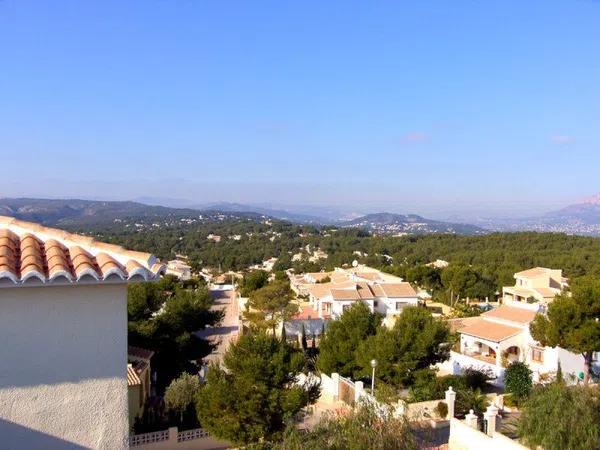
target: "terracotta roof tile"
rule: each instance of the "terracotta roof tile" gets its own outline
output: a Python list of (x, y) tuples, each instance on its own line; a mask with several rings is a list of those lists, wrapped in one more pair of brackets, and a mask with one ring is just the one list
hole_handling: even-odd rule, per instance
[(144, 348), (133, 346), (129, 345), (131, 346), (128, 346), (128, 356), (148, 360), (150, 360), (154, 353), (153, 351)]
[(331, 294), (334, 300), (359, 300), (361, 297), (356, 289), (331, 289)]
[(552, 274), (553, 270), (553, 269), (546, 268), (542, 267), (536, 267), (529, 269), (525, 270), (515, 273), (515, 276), (525, 277), (525, 278), (529, 277), (533, 278), (541, 276), (548, 275)]
[(520, 324), (527, 324), (533, 320), (536, 316), (536, 312), (522, 308), (504, 305), (503, 305), (482, 314), (482, 317), (499, 319), (517, 323)]
[(132, 364), (128, 364), (127, 367), (127, 382), (128, 386), (134, 386), (139, 385), (141, 384), (141, 380), (138, 375)]
[(524, 331), (521, 328), (505, 325), (489, 321), (479, 317), (478, 319), (468, 323), (465, 327), (458, 330), (459, 333), (468, 335), (480, 338), (494, 342), (500, 342)]
[(407, 282), (401, 283), (383, 283), (379, 284), (385, 295), (387, 297), (395, 298), (400, 297), (417, 297), (417, 294), (413, 287)]
[(69, 233), (62, 230), (54, 229), (4, 216), (0, 216), (0, 287), (8, 287), (18, 285), (26, 285), (31, 278), (45, 283), (56, 282), (70, 282), (86, 280), (104, 281), (111, 277), (117, 277), (123, 280), (138, 278), (146, 280), (159, 277), (166, 269), (153, 255), (126, 250), (120, 246), (96, 242), (93, 238)]

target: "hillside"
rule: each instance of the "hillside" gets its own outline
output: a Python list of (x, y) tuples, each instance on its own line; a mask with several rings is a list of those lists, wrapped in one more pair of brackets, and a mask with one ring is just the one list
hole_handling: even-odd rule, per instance
[(108, 226), (116, 222), (137, 223), (143, 224), (150, 223), (154, 221), (169, 222), (191, 219), (219, 220), (241, 218), (259, 218), (260, 215), (253, 213), (222, 213), (218, 211), (200, 211), (188, 208), (171, 208), (160, 206), (152, 206), (130, 201), (98, 201), (74, 199), (43, 199), (21, 198), (1, 198), (0, 203), (0, 215), (12, 216), (22, 220), (37, 222), (45, 225), (70, 228), (74, 228), (91, 226), (95, 227)]
[(463, 234), (467, 235), (484, 234), (488, 231), (474, 225), (453, 223), (431, 220), (414, 214), (406, 215), (387, 213), (377, 213), (363, 216), (353, 220), (340, 223), (340, 226), (346, 228), (359, 228), (367, 230), (375, 234), (390, 234), (394, 235), (415, 234)]
[(600, 195), (597, 195), (583, 202), (570, 205), (555, 211), (552, 211), (540, 216), (524, 218), (514, 219), (493, 220), (485, 224), (485, 226), (498, 231), (523, 231), (558, 232), (570, 234), (594, 236), (600, 236)]

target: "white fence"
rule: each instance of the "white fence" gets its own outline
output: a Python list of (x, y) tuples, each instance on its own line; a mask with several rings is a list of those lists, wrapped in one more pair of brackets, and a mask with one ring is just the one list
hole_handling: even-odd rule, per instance
[(197, 429), (187, 430), (179, 432), (177, 427), (172, 427), (166, 430), (135, 435), (131, 435), (129, 439), (129, 446), (133, 447), (164, 442), (178, 443), (183, 442), (210, 437), (209, 433), (201, 428)]
[(164, 430), (160, 431), (135, 435), (131, 435), (129, 439), (129, 443), (130, 447), (161, 442), (169, 440), (169, 430)]
[(203, 438), (209, 437), (209, 433), (202, 429), (192, 429), (194, 430), (189, 430), (178, 432), (177, 437), (177, 442), (183, 442)]
[[(353, 381), (347, 378), (342, 377), (336, 373), (332, 373), (330, 377), (321, 373), (321, 393), (336, 401), (343, 401), (351, 406), (360, 402), (366, 402), (372, 404), (383, 412), (390, 409), (379, 403), (373, 395), (365, 389), (363, 381)], [(403, 402), (399, 401), (397, 404), (393, 405), (393, 415), (403, 415), (405, 408)], [(348, 398), (348, 392), (353, 392), (352, 398)]]
[(451, 351), (449, 359), (443, 363), (439, 363), (435, 366), (437, 367), (445, 372), (456, 375), (461, 374), (467, 369), (474, 369), (488, 373), (496, 378), (490, 381), (493, 384), (497, 386), (503, 386), (505, 369), (494, 364), (479, 360), (479, 359), (453, 351)]
[(495, 431), (486, 434), (469, 425), (465, 422), (452, 418), (450, 422), (449, 450), (479, 450), (483, 449), (490, 450), (526, 450), (527, 448), (515, 441)]

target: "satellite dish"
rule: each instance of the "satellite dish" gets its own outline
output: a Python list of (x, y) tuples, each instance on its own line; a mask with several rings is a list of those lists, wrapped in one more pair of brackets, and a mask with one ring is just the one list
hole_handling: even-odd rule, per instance
[(358, 266), (358, 262), (359, 261), (355, 260), (352, 262), (352, 266), (356, 268)]

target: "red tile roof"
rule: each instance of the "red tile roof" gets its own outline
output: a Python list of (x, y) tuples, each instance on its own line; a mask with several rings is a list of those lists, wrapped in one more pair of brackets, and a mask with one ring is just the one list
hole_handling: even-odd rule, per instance
[(312, 306), (307, 305), (300, 308), (300, 310), (293, 317), (294, 320), (299, 320), (318, 319), (319, 317), (318, 311), (311, 307)]
[(139, 385), (141, 384), (141, 380), (138, 375), (137, 371), (134, 368), (132, 364), (128, 364), (127, 367), (127, 382), (128, 386), (134, 386)]
[(150, 350), (130, 345), (129, 347), (128, 345), (128, 356), (148, 360), (152, 359), (151, 358), (154, 354), (154, 352)]
[(503, 305), (499, 307), (491, 310), (482, 314), (482, 317), (494, 318), (512, 322), (520, 324), (527, 324), (531, 322), (535, 317), (537, 313), (533, 311), (518, 307), (514, 307), (506, 305)]
[(385, 283), (379, 284), (384, 293), (386, 297), (392, 298), (409, 297), (417, 297), (417, 294), (413, 287), (407, 282), (403, 282), (401, 283)]
[(97, 282), (108, 281), (123, 281), (137, 279), (147, 280), (157, 278), (165, 271), (165, 267), (151, 254), (125, 250), (120, 246), (98, 242), (93, 238), (69, 233), (61, 230), (49, 228), (36, 224), (17, 220), (10, 217), (0, 216), (0, 286), (26, 285), (35, 281), (43, 283), (72, 283), (84, 280)]
[(478, 317), (478, 320), (474, 320), (468, 323), (465, 327), (458, 330), (459, 333), (468, 335), (480, 338), (494, 342), (500, 342), (524, 331), (520, 328), (496, 323)]

